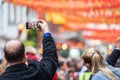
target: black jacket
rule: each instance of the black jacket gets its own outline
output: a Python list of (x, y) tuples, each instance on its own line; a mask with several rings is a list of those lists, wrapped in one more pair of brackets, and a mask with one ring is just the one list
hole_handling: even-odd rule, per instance
[(116, 49), (114, 49), (111, 54), (112, 55), (108, 56), (107, 61), (109, 65), (115, 66), (116, 62), (118, 59), (120, 55), (120, 50)]
[(40, 62), (31, 60), (27, 62), (30, 64), (28, 66), (23, 63), (14, 65), (12, 66), (7, 67), (5, 72), (0, 76), (0, 80), (52, 80), (52, 78), (58, 66), (58, 60), (57, 55), (56, 48), (53, 38), (50, 36), (46, 36), (48, 37), (44, 37), (43, 40), (43, 54), (42, 58)]

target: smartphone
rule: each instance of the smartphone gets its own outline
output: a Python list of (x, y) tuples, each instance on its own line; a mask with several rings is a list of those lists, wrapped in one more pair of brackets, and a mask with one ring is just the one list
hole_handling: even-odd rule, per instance
[(26, 29), (38, 29), (36, 28), (41, 27), (39, 25), (39, 21), (36, 21), (32, 22), (26, 22)]

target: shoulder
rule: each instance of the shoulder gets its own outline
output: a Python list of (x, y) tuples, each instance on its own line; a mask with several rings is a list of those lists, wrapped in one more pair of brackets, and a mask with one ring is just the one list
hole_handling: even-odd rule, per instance
[(113, 71), (112, 72), (120, 76), (120, 68), (116, 67), (108, 66), (109, 69)]
[(101, 72), (100, 72), (96, 73), (96, 74), (92, 76), (91, 80), (110, 80)]
[(36, 69), (38, 69), (41, 63), (40, 64), (41, 61), (32, 60), (28, 60), (28, 66), (31, 67), (36, 67)]

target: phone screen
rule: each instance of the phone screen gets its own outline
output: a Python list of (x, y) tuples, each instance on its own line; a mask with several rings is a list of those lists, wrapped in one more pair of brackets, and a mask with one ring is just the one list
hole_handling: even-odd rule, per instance
[(38, 22), (26, 22), (26, 29), (36, 29), (38, 25)]

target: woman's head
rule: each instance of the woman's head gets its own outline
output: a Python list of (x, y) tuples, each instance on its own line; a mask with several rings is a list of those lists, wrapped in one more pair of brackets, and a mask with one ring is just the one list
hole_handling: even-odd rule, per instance
[[(108, 69), (104, 62), (104, 60), (102, 56), (99, 51), (94, 49), (95, 48), (90, 48), (88, 49), (84, 52), (82, 56), (85, 63), (86, 64), (88, 65), (86, 65), (89, 69), (90, 70), (92, 71), (92, 74), (94, 74), (98, 72), (99, 71), (100, 71), (105, 75), (111, 80), (116, 80), (116, 77), (110, 69)], [(112, 78), (112, 76), (113, 76), (113, 77)]]
[[(82, 57), (83, 57), (84, 62), (87, 64), (89, 64), (89, 66), (93, 72), (94, 73), (99, 70), (100, 67), (104, 67), (105, 65), (103, 61), (104, 61), (102, 56), (99, 51), (98, 51), (93, 48), (90, 48), (88, 49), (84, 52)], [(97, 71), (97, 69), (98, 69), (98, 70)]]

